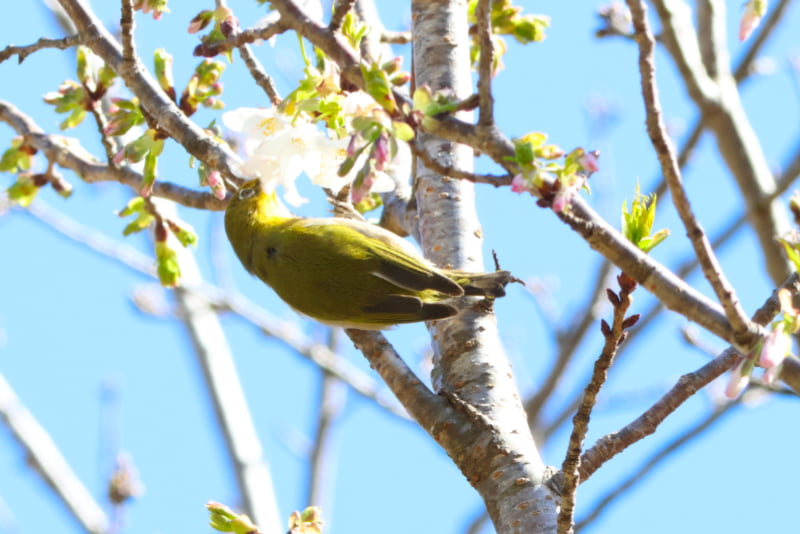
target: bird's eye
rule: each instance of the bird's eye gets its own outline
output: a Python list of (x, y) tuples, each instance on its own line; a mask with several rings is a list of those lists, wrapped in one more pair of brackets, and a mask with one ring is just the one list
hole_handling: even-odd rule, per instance
[(251, 188), (245, 188), (241, 190), (240, 190), (238, 194), (238, 195), (241, 200), (245, 200), (255, 195), (255, 189)]

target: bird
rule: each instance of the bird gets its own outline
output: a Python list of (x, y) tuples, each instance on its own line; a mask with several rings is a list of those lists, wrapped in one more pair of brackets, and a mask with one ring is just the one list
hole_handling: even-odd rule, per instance
[(368, 330), (384, 330), (400, 324), (446, 319), (457, 315), (464, 306), (464, 296), (483, 297), (491, 302), (496, 298), (504, 296), (507, 283), (518, 280), (508, 271), (477, 273), (437, 268), (406, 240), (385, 229), (365, 221), (334, 217), (324, 218), (307, 218), (294, 215), (283, 205), (274, 189), (265, 191), (259, 178), (244, 183), (232, 196), (225, 211), (225, 230), (234, 252), (246, 270), (272, 288), (279, 297), (297, 312), (330, 326)]

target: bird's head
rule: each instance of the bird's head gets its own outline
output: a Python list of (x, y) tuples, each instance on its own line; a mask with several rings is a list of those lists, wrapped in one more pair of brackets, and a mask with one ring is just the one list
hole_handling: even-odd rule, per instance
[(292, 217), (292, 215), (278, 198), (274, 185), (265, 190), (260, 179), (253, 179), (246, 182), (235, 191), (230, 201), (225, 213), (229, 216), (234, 213), (242, 214), (251, 217), (282, 218)]

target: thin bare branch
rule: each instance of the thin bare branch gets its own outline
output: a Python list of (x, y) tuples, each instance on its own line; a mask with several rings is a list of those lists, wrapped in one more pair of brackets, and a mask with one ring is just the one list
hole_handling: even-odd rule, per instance
[(64, 38), (58, 39), (41, 38), (31, 45), (21, 46), (8, 45), (7, 47), (0, 51), (0, 63), (17, 54), (19, 63), (21, 63), (31, 54), (39, 50), (50, 48), (54, 48), (63, 50), (82, 44), (82, 38), (78, 33)]
[[(312, 448), (309, 460), (309, 474), (305, 504), (319, 506), (324, 510), (331, 509), (329, 495), (334, 485), (331, 479), (334, 473), (337, 456), (334, 431), (336, 421), (341, 414), (344, 407), (345, 396), (344, 385), (340, 380), (328, 372), (323, 371), (321, 378), (316, 426), (312, 440)], [(336, 353), (341, 329), (330, 329), (327, 348)]]
[(493, 109), (494, 103), (491, 84), (493, 75), (494, 51), (492, 37), (491, 0), (478, 0), (475, 12), (480, 49), (480, 53), (478, 70), (479, 76), (477, 84), (480, 101), (478, 125), (486, 128), (494, 123), (494, 113)]
[(2, 375), (0, 375), (0, 418), (10, 430), (13, 437), (26, 452), (35, 470), (53, 490), (88, 534), (106, 534), (109, 527), (109, 519), (84, 485), (73, 471), (50, 436), (22, 402)]
[[(177, 315), (185, 327), (204, 377), (207, 390), (213, 406), (218, 425), (224, 437), (227, 448), (227, 455), (232, 464), (243, 506), (249, 516), (267, 532), (279, 532), (284, 522), (279, 512), (269, 467), (263, 455), (263, 451), (225, 334), (220, 323), (214, 302), (201, 293), (190, 288), (204, 283), (192, 251), (187, 247), (175, 247), (181, 269), (183, 286), (176, 288), (174, 293), (178, 310)], [(162, 202), (158, 209), (170, 217), (177, 217), (177, 211), (174, 204)]]
[[(587, 480), (601, 465), (632, 444), (655, 432), (659, 425), (691, 396), (714, 380), (735, 364), (739, 355), (732, 347), (724, 351), (721, 355), (694, 372), (683, 375), (667, 393), (637, 419), (618, 431), (602, 438), (591, 448), (582, 455), (580, 468), (581, 482)], [(753, 322), (760, 325), (767, 324), (780, 310), (780, 303), (777, 289), (771, 295), (753, 316)], [(795, 293), (800, 289), (800, 277), (795, 273), (781, 286)]]
[(404, 31), (393, 31), (385, 30), (381, 33), (380, 40), (381, 42), (391, 44), (407, 44), (411, 42), (411, 33)]
[(745, 53), (734, 70), (734, 78), (739, 83), (745, 80), (752, 72), (753, 66), (757, 58), (768, 38), (772, 35), (778, 24), (782, 19), (792, 0), (780, 0), (774, 8), (770, 7), (768, 14), (762, 22), (755, 35), (750, 37), (751, 42)]
[[(183, 288), (198, 293), (213, 304), (214, 309), (232, 312), (259, 328), (263, 333), (283, 343), (289, 348), (348, 385), (354, 392), (375, 403), (397, 417), (407, 420), (408, 416), (373, 378), (322, 345), (313, 341), (292, 323), (277, 319), (241, 295), (236, 295), (206, 283), (196, 286)], [(115, 260), (127, 267), (153, 278), (157, 277), (153, 259), (132, 247), (85, 226), (51, 208), (38, 199), (24, 211), (52, 229), (102, 255)]]
[[(525, 404), (528, 421), (532, 428), (536, 427), (541, 416), (544, 405), (549, 400), (562, 378), (580, 343), (585, 337), (596, 320), (596, 311), (600, 303), (606, 301), (606, 284), (612, 269), (612, 264), (605, 260), (597, 272), (593, 286), (594, 290), (584, 304), (578, 308), (581, 312), (573, 323), (567, 326), (558, 336), (558, 353), (547, 373), (544, 383), (537, 389), (535, 394)], [(574, 412), (577, 407), (577, 401), (570, 404), (570, 413)]]
[(108, 122), (100, 102), (98, 102), (97, 105), (93, 105), (89, 110), (95, 120), (98, 130), (100, 133), (101, 141), (104, 148), (107, 161), (112, 161), (116, 153), (117, 146), (114, 138), (108, 136), (103, 133), (108, 124)]
[[(709, 105), (719, 100), (719, 88), (706, 71), (695, 30), (691, 18), (691, 11), (687, 3), (682, 0), (659, 0), (654, 3), (663, 24), (661, 36), (662, 41), (673, 57), (690, 94), (695, 101)], [(634, 12), (634, 4), (628, 1), (629, 8), (636, 27), (637, 16)]]
[[(752, 74), (753, 65), (764, 45), (782, 17), (791, 0), (781, 0), (775, 8), (769, 10), (769, 14), (759, 28), (756, 35), (752, 38), (744, 55), (734, 69), (734, 79), (739, 85)], [(678, 153), (678, 164), (682, 170), (692, 156), (697, 145), (707, 127), (706, 120), (701, 116), (689, 130), (690, 134), (686, 138)], [(798, 165), (789, 172), (789, 167), (784, 171), (778, 187), (779, 191), (782, 185), (785, 186), (780, 193), (774, 192), (772, 198), (785, 192), (786, 183), (793, 181), (800, 172), (800, 150), (798, 155), (792, 163)], [(662, 178), (654, 190), (660, 202), (667, 188), (667, 184)], [(794, 177), (789, 179), (789, 175)]]
[(271, 39), (276, 36), (286, 31), (288, 27), (280, 21), (261, 26), (242, 30), (229, 37), (225, 40), (210, 44), (203, 43), (197, 46), (194, 51), (194, 56), (208, 57), (212, 57), (226, 52), (235, 48), (239, 48), (249, 44)]
[[(641, 314), (641, 318), (637, 323), (637, 328), (630, 331), (629, 341), (639, 336), (647, 335), (647, 327), (654, 323), (665, 307), (660, 301), (656, 301), (653, 305)], [(577, 396), (565, 404), (563, 409), (555, 416), (541, 432), (541, 434), (545, 440), (566, 422), (571, 414), (576, 410), (579, 402), (579, 396)], [(737, 213), (733, 222), (711, 243), (716, 250), (724, 245), (743, 227), (746, 220), (745, 216)], [(686, 280), (698, 265), (696, 257), (692, 254), (691, 257), (680, 264), (675, 271), (679, 279)], [(628, 348), (634, 345), (627, 343), (620, 347), (617, 356), (618, 361), (628, 352)]]
[(581, 456), (580, 475), (581, 482), (585, 482), (600, 466), (632, 444), (655, 432), (660, 424), (692, 395), (728, 370), (736, 361), (738, 354), (735, 350), (728, 349), (720, 356), (694, 372), (683, 375), (672, 389), (638, 418), (620, 430), (602, 438)]
[(424, 428), (430, 432), (437, 425), (439, 420), (447, 419), (446, 413), (456, 417), (455, 410), (449, 406), (446, 400), (430, 391), (409, 367), (381, 333), (347, 329), (346, 333), (370, 363), (371, 367), (379, 374), (411, 416)]
[(421, 159), (429, 169), (446, 176), (466, 180), (473, 183), (480, 183), (489, 184), (498, 187), (510, 185), (514, 177), (508, 174), (504, 175), (482, 174), (457, 169), (451, 166), (442, 164), (429, 154), (426, 150), (411, 143), (409, 145), (413, 154)]
[(128, 87), (139, 98), (140, 103), (151, 117), (158, 117), (158, 125), (162, 128), (191, 154), (212, 168), (220, 171), (226, 178), (237, 180), (241, 178), (236, 171), (239, 159), (227, 146), (219, 142), (185, 116), (137, 59), (132, 65), (125, 61), (119, 44), (85, 3), (80, 0), (58, 0), (65, 11), (78, 29), (84, 43), (106, 62), (114, 71), (118, 73)]
[(700, 0), (697, 4), (698, 37), (701, 54), (706, 71), (711, 78), (716, 78), (721, 69), (727, 70), (730, 61), (726, 41), (727, 34), (725, 30), (726, 21), (724, 0)]
[(645, 104), (647, 129), (653, 146), (656, 152), (675, 205), (699, 260), (705, 277), (709, 281), (731, 324), (736, 339), (748, 337), (754, 332), (733, 288), (725, 276), (702, 227), (692, 211), (688, 197), (682, 183), (681, 175), (674, 148), (666, 133), (662, 117), (655, 79), (654, 53), (655, 41), (646, 18), (646, 7), (641, 0), (628, 0), (635, 30), (635, 39), (640, 48), (639, 65), (641, 75), (643, 99)]
[(595, 363), (592, 376), (586, 387), (579, 407), (573, 419), (573, 429), (570, 436), (567, 453), (562, 465), (563, 482), (558, 520), (558, 534), (570, 534), (573, 530), (575, 500), (577, 487), (580, 481), (579, 471), (583, 442), (587, 433), (591, 414), (600, 390), (605, 382), (618, 348), (627, 336), (626, 329), (632, 325), (631, 318), (625, 318), (632, 301), (631, 294), (637, 286), (624, 272), (618, 276), (620, 290), (617, 294), (608, 288), (608, 296), (614, 308), (612, 325), (603, 322), (602, 330), (605, 340), (604, 348)]
[(126, 69), (131, 69), (135, 68), (137, 57), (134, 38), (135, 22), (133, 12), (132, 0), (121, 0), (121, 12), (120, 25), (122, 44), (122, 61), (123, 65), (127, 65)]
[[(127, 167), (121, 168), (100, 163), (83, 149), (74, 138), (45, 134), (33, 120), (10, 103), (0, 100), (0, 122), (5, 122), (19, 134), (25, 138), (26, 143), (42, 152), (48, 160), (74, 172), (87, 183), (115, 181), (129, 186), (137, 191), (142, 181), (141, 174)], [(226, 202), (217, 198), (211, 193), (192, 190), (172, 183), (159, 180), (154, 183), (153, 195), (169, 199), (188, 207), (220, 211), (225, 209)]]
[(282, 100), (276, 88), (273, 80), (266, 72), (263, 67), (252, 52), (248, 45), (242, 45), (238, 47), (240, 56), (247, 67), (256, 84), (267, 94), (273, 106), (279, 106)]
[(345, 17), (353, 8), (357, 0), (336, 0), (334, 4), (333, 13), (328, 26), (329, 30), (335, 32), (339, 30)]
[(735, 401), (717, 406), (714, 411), (707, 415), (699, 422), (686, 430), (654, 454), (637, 469), (628, 471), (627, 476), (611, 491), (601, 498), (587, 514), (576, 523), (574, 532), (579, 532), (601, 516), (610, 504), (628, 492), (645, 479), (655, 468), (681, 448), (690, 443), (696, 438), (701, 436), (716, 423), (721, 421), (724, 416), (730, 413), (740, 402), (741, 397)]
[[(559, 213), (560, 219), (582, 235), (592, 247), (623, 270), (645, 288), (652, 293), (668, 308), (690, 319), (730, 343), (735, 343), (732, 329), (727, 319), (719, 306), (700, 294), (670, 271), (624, 239), (619, 233), (600, 217), (579, 197), (572, 200), (570, 213)], [(762, 336), (754, 332), (749, 339), (737, 341), (747, 346), (755, 342)]]
[(692, 26), (688, 5), (682, 0), (653, 0), (652, 3), (658, 12), (666, 46), (679, 68), (687, 86), (689, 94), (702, 114), (702, 123), (714, 133), (720, 153), (738, 186), (746, 206), (746, 212), (759, 240), (768, 272), (774, 284), (778, 285), (790, 275), (792, 268), (775, 241), (775, 236), (783, 235), (791, 228), (785, 207), (770, 197), (775, 189), (775, 180), (758, 138), (748, 118), (736, 86), (736, 81), (726, 65), (718, 64), (719, 71), (717, 78), (704, 80), (715, 85), (707, 90), (698, 89), (692, 76), (685, 73), (682, 66), (689, 56), (695, 57), (698, 38)]

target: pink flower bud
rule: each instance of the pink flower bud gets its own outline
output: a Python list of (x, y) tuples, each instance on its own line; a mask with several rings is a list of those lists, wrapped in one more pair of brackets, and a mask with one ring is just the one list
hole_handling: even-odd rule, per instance
[(765, 14), (767, 9), (767, 0), (749, 0), (745, 6), (743, 15), (740, 22), (739, 35), (740, 42), (746, 40), (759, 25), (761, 20)]
[(364, 178), (360, 186), (351, 189), (351, 199), (354, 204), (357, 204), (363, 200), (369, 192), (373, 185), (376, 180), (375, 172), (369, 172)]
[(777, 366), (765, 370), (762, 375), (762, 379), (765, 384), (769, 386), (774, 384), (776, 382), (782, 368), (782, 366)]
[(593, 151), (585, 152), (578, 160), (578, 162), (584, 170), (591, 174), (599, 170), (598, 157), (599, 159), (599, 151)]
[(514, 175), (511, 185), (511, 191), (517, 193), (522, 193), (528, 190), (528, 186), (524, 178), (521, 174)]
[(126, 155), (126, 148), (124, 147), (118, 151), (115, 155), (112, 161), (116, 164), (118, 165), (122, 163), (125, 159)]
[(207, 174), (206, 178), (206, 182), (208, 186), (213, 188), (217, 186), (221, 180), (219, 171), (213, 170)]
[(235, 33), (238, 28), (238, 20), (234, 15), (229, 15), (224, 19), (220, 25), (220, 30), (222, 34), (226, 37), (230, 37)]
[(221, 180), (217, 185), (212, 187), (212, 192), (217, 199), (224, 200), (226, 195), (226, 188), (223, 182)]
[(359, 135), (355, 134), (351, 136), (351, 137), (346, 150), (347, 157), (351, 157), (350, 158), (354, 156), (356, 152), (356, 144), (358, 136)]
[(731, 372), (729, 380), (724, 392), (725, 396), (730, 399), (736, 399), (746, 387), (749, 382), (749, 375), (743, 375), (743, 369), (747, 359), (743, 358), (742, 359)]
[(375, 162), (375, 166), (376, 170), (381, 171), (385, 169), (390, 157), (390, 150), (388, 138), (385, 134), (381, 134), (375, 142), (374, 150)]
[(759, 365), (766, 369), (771, 369), (780, 365), (788, 354), (791, 348), (791, 340), (788, 334), (784, 332), (783, 324), (779, 323), (767, 336), (763, 343), (759, 358)]
[(553, 199), (552, 208), (557, 214), (563, 212), (568, 205), (570, 200), (574, 194), (574, 190), (571, 188), (566, 188), (558, 191)]

